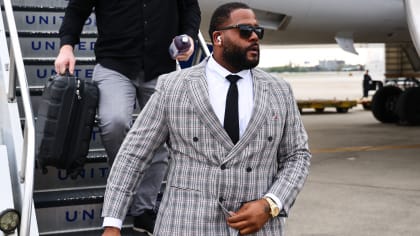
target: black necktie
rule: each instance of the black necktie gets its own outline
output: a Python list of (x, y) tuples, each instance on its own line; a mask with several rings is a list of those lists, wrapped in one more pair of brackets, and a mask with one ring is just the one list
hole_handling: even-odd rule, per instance
[(230, 81), (230, 86), (228, 90), (226, 101), (225, 113), (224, 122), (224, 127), (234, 144), (236, 144), (239, 139), (239, 131), (238, 98), (238, 90), (236, 82), (240, 79), (241, 79), (241, 77), (237, 75), (229, 75), (225, 78)]

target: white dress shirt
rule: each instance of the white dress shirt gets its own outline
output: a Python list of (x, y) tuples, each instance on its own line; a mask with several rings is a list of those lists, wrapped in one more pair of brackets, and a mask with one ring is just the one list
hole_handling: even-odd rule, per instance
[[(208, 87), (208, 94), (211, 105), (222, 126), (224, 125), (224, 120), (227, 94), (230, 84), (230, 82), (225, 78), (232, 73), (227, 70), (215, 61), (213, 57), (210, 57), (206, 67), (206, 76)], [(237, 81), (238, 93), (239, 129), (241, 138), (245, 130), (252, 115), (253, 103), (253, 84), (251, 71), (249, 70), (243, 70), (235, 74), (242, 78)]]

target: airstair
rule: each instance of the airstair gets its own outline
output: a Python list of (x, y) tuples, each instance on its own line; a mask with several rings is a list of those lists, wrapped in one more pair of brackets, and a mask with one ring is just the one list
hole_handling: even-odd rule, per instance
[[(19, 178), (18, 174), (21, 168), (16, 161), (24, 150), (22, 126), (28, 122), (28, 116), (18, 116), (25, 113), (24, 100), (24, 87), (18, 82), (17, 97), (13, 102), (7, 102), (8, 74), (14, 74), (8, 61), (8, 45), (16, 44), (21, 46), (21, 62), (24, 62), (24, 68), (19, 68), (24, 75), (23, 80), (28, 86), (26, 93), (30, 95), (30, 102), (26, 102), (34, 117), (30, 120), (35, 120), (38, 105), (45, 82), (54, 72), (53, 64), (59, 49), (59, 43), (58, 30), (61, 24), (67, 2), (63, 0), (56, 1), (44, 0), (13, 0), (12, 7), (17, 30), (17, 37), (13, 37), (8, 25), (2, 31), (2, 35), (6, 35), (1, 44), (2, 58), (2, 82), (1, 103), (2, 119), (4, 114), (14, 112), (9, 115), (10, 119), (1, 123), (3, 141), (13, 140), (8, 135), (17, 135), (18, 141), (10, 144), (16, 148), (9, 150), (8, 145), (0, 145), (2, 170), (0, 171), (2, 175), (8, 175), (3, 166), (16, 165), (16, 173), (9, 173), (14, 179), (4, 181), (10, 183), (17, 183)], [(101, 230), (101, 211), (104, 189), (109, 170), (106, 159), (96, 128), (92, 136), (88, 160), (84, 170), (73, 179), (66, 175), (65, 171), (48, 168), (48, 174), (43, 174), (41, 170), (34, 168), (34, 162), (33, 143), (31, 148), (32, 152), (27, 161), (32, 164), (27, 166), (33, 171), (30, 175), (35, 176), (33, 186), (33, 196), (30, 192), (30, 204), (35, 206), (30, 221), (34, 226), (25, 232), (20, 232), (19, 235), (81, 235), (99, 235)], [(94, 64), (93, 48), (96, 36), (96, 24), (94, 14), (86, 21), (80, 44), (75, 47), (75, 54), (78, 58), (77, 67), (75, 74), (80, 77), (91, 78)], [(21, 200), (0, 201), (10, 204), (1, 209), (17, 207), (19, 212), (30, 212), (18, 206)], [(2, 18), (6, 19), (7, 4), (5, 0), (2, 4)], [(31, 141), (34, 142), (32, 121)], [(17, 198), (11, 194), (6, 195), (11, 199)], [(8, 21), (13, 21), (13, 16), (7, 18)], [(16, 152), (15, 156), (10, 156), (12, 152)], [(11, 187), (11, 193), (16, 191)], [(126, 224), (130, 223), (129, 216)], [(15, 57), (18, 64), (19, 57)], [(15, 128), (10, 131), (8, 127)], [(24, 218), (22, 213), (22, 225)], [(19, 195), (23, 195), (23, 191)]]
[[(2, 18), (6, 21), (15, 21), (17, 30), (15, 38), (9, 25), (2, 29), (2, 40), (0, 45), (2, 54), (1, 95), (1, 103), (2, 119), (1, 123), (2, 141), (0, 148), (1, 154), (1, 174), (6, 175), (9, 171), (3, 171), (3, 166), (16, 166), (10, 175), (15, 178), (4, 182), (13, 183), (19, 182), (21, 168), (17, 160), (22, 159), (18, 156), (25, 156), (25, 146), (23, 142), (28, 138), (32, 142), (31, 153), (26, 162), (30, 162), (27, 171), (31, 168), (33, 179), (33, 193), (29, 195), (31, 200), (28, 204), (34, 205), (31, 218), (26, 222), (32, 222), (33, 227), (24, 232), (20, 231), (18, 235), (81, 235), (100, 235), (102, 219), (100, 218), (104, 189), (109, 170), (104, 152), (96, 128), (92, 135), (91, 148), (84, 171), (73, 179), (66, 175), (65, 171), (48, 168), (48, 174), (43, 174), (41, 170), (34, 168), (34, 147), (33, 122), (36, 118), (36, 112), (45, 82), (54, 72), (53, 64), (59, 49), (59, 43), (58, 30), (61, 24), (65, 8), (68, 2), (64, 0), (55, 1), (45, 0), (14, 0), (11, 6), (13, 15), (6, 17), (8, 0), (3, 0), (2, 5)], [(96, 23), (94, 13), (86, 22), (80, 44), (75, 47), (75, 54), (78, 58), (76, 75), (85, 78), (91, 78), (94, 64), (93, 50), (96, 37)], [(18, 68), (19, 57), (15, 56), (17, 72), (24, 74), (22, 81), (28, 85), (26, 93), (31, 96), (27, 102), (28, 109), (33, 113), (32, 122), (28, 122), (28, 116), (18, 115), (26, 113), (24, 104), (25, 92), (21, 82), (17, 83), (17, 96), (14, 100), (7, 97), (8, 93), (9, 77), (16, 77), (8, 59), (8, 51), (13, 46), (20, 45), (21, 50), (13, 48), (14, 53), (21, 51), (21, 60), (23, 68)], [(18, 199), (0, 202), (12, 202), (0, 209), (15, 208), (20, 212), (31, 212), (19, 206), (22, 196)], [(22, 128), (28, 123), (32, 123), (30, 138), (23, 137)], [(15, 188), (21, 186), (11, 186), (11, 192), (15, 193)], [(26, 191), (22, 189), (17, 195), (24, 195)], [(7, 113), (9, 120), (2, 121)], [(12, 199), (17, 197), (11, 194), (7, 194)], [(3, 141), (12, 143), (3, 145)], [(22, 213), (22, 225), (25, 219)], [(12, 157), (13, 152), (17, 153)], [(9, 137), (15, 135), (19, 137)]]

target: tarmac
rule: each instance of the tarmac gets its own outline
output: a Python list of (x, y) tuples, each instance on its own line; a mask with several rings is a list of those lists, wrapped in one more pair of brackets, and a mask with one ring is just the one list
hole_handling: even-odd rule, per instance
[(316, 113), (310, 110), (304, 110), (302, 116), (305, 127), (308, 131), (310, 147), (313, 155), (309, 177), (302, 191), (299, 195), (286, 221), (285, 236), (416, 236), (420, 235), (420, 126), (401, 126), (394, 124), (384, 124), (377, 121), (370, 111), (363, 110), (360, 105), (344, 114), (337, 113), (333, 110), (327, 110), (323, 113)]
[[(322, 113), (317, 113), (312, 109), (303, 109), (302, 118), (309, 137), (310, 148), (313, 155), (308, 179), (302, 191), (299, 195), (286, 220), (285, 236), (420, 236), (420, 126), (402, 126), (395, 124), (383, 124), (376, 120), (370, 111), (364, 109), (359, 105), (345, 113), (337, 113), (334, 108), (328, 108)], [(361, 83), (364, 72), (344, 73), (325, 73), (283, 74), (278, 76), (286, 79), (292, 86), (296, 99), (348, 99), (352, 100), (360, 98), (362, 92)]]

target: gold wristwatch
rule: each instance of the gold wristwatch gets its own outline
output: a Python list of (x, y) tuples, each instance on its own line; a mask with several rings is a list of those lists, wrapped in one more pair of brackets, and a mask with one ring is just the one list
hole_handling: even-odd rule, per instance
[(279, 215), (280, 211), (279, 207), (277, 205), (272, 199), (268, 197), (264, 197), (264, 198), (269, 204), (270, 209), (270, 213), (269, 213), (273, 218)]

